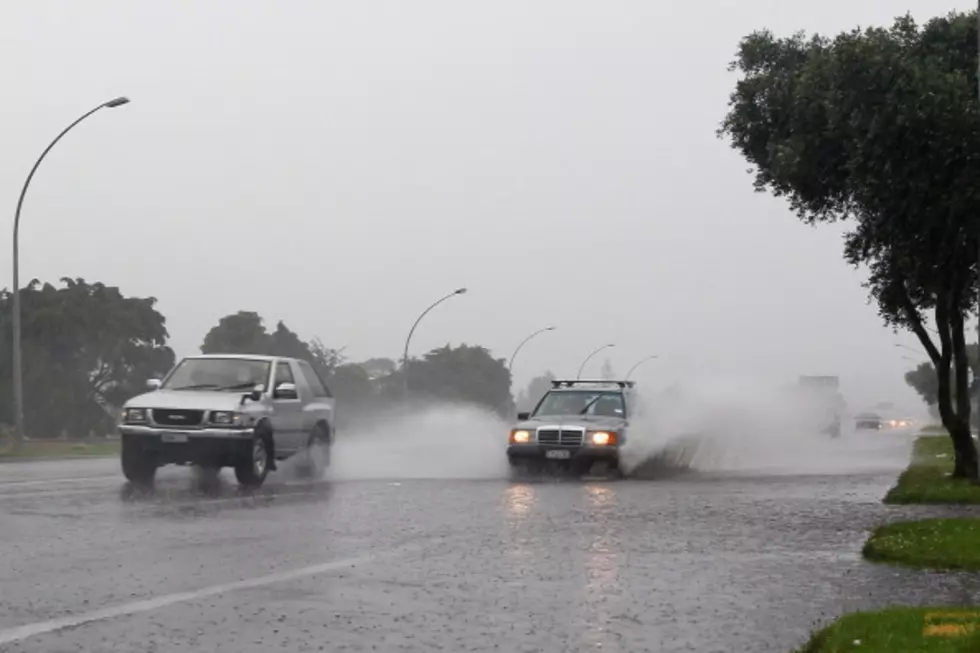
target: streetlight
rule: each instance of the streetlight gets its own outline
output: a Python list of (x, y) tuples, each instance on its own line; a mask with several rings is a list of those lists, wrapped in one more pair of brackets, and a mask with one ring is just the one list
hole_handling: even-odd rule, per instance
[(23, 408), (23, 386), (21, 353), (21, 317), (19, 275), (19, 227), (21, 210), (27, 190), (37, 169), (50, 150), (73, 128), (91, 115), (104, 108), (115, 108), (129, 103), (129, 99), (122, 96), (103, 103), (84, 114), (66, 127), (43, 151), (28, 174), (20, 194), (16, 208), (13, 235), (13, 375), (15, 422), (15, 439), (18, 443), (22, 441), (25, 434)]
[(650, 360), (658, 358), (658, 355), (652, 355), (641, 359), (629, 370), (623, 380), (628, 380), (633, 371), (637, 368), (643, 363)]
[(555, 330), (557, 327), (551, 326), (536, 331), (525, 338), (517, 347), (514, 351), (507, 366), (509, 372), (512, 368), (513, 362), (521, 348), (529, 341), (536, 336), (542, 333)]
[(601, 346), (588, 355), (582, 363), (578, 371), (576, 379), (581, 379), (581, 374), (587, 362), (594, 356), (601, 351), (608, 348), (615, 347), (614, 343)]
[(467, 289), (463, 287), (452, 292), (432, 304), (419, 315), (412, 327), (406, 340), (403, 357), (403, 388), (404, 398), (407, 399), (408, 395), (408, 359), (409, 345), (413, 334), (420, 321), (434, 308), (443, 302), (455, 296), (466, 293)]

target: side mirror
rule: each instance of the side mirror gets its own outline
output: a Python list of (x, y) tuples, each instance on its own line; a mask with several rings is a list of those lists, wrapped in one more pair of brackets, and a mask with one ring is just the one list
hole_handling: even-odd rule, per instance
[(517, 417), (518, 421), (525, 421), (529, 419), (530, 417), (530, 413), (528, 412), (518, 412)]
[(162, 380), (155, 378), (153, 378), (146, 381), (146, 386), (151, 390), (158, 390), (162, 384)]
[(274, 398), (279, 399), (298, 399), (298, 393), (296, 385), (293, 383), (284, 382), (275, 387)]
[(265, 386), (262, 384), (256, 384), (253, 388), (251, 392), (246, 396), (253, 401), (259, 401), (265, 391)]

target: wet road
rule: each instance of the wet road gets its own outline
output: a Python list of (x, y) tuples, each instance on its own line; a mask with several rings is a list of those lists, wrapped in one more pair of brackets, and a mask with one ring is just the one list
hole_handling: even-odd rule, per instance
[(916, 573), (863, 563), (858, 554), (867, 530), (883, 520), (936, 511), (886, 508), (880, 502), (895, 473), (831, 476), (687, 475), (652, 481), (510, 483), (504, 480), (349, 481), (311, 485), (272, 478), (257, 496), (239, 495), (226, 469), (218, 483), (200, 483), (188, 469), (164, 469), (152, 495), (132, 492), (121, 480), (115, 460), (0, 465), (0, 651), (235, 651), (687, 651), (788, 651), (803, 641), (815, 622), (845, 611), (897, 602), (977, 600), (980, 583), (967, 576)]

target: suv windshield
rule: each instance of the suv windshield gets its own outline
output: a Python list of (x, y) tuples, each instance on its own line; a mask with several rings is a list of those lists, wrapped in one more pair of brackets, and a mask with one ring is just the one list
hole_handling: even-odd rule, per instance
[(172, 390), (209, 390), (230, 391), (250, 389), (258, 384), (267, 385), (271, 362), (262, 360), (230, 358), (187, 358), (180, 363), (162, 386), (162, 388)]
[[(547, 393), (533, 414), (537, 416), (548, 415), (574, 415), (583, 414), (599, 416), (625, 417), (625, 408), (622, 392), (584, 391), (559, 391)], [(587, 408), (586, 413), (581, 412)]]

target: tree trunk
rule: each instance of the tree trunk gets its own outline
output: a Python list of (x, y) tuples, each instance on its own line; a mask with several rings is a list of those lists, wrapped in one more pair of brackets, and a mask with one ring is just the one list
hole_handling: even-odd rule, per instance
[(952, 440), (955, 456), (953, 477), (972, 480), (978, 480), (978, 464), (977, 451), (968, 424), (962, 420), (958, 420), (952, 429), (947, 425)]
[[(943, 384), (940, 376), (940, 395), (945, 391), (947, 411), (943, 418), (943, 422), (951, 436), (955, 456), (953, 477), (977, 481), (978, 475), (978, 465), (977, 452), (970, 429), (971, 398), (969, 391), (969, 364), (965, 339), (963, 314), (956, 305), (950, 312), (937, 310), (937, 326), (939, 326), (942, 345), (940, 361), (943, 366), (942, 372), (948, 380), (952, 371), (952, 379)], [(955, 397), (955, 411), (952, 409)]]

